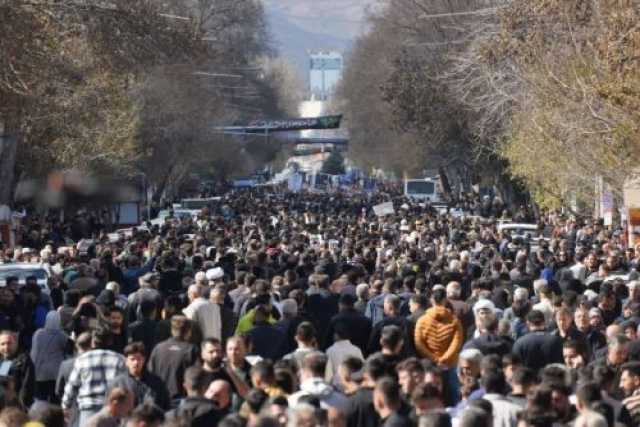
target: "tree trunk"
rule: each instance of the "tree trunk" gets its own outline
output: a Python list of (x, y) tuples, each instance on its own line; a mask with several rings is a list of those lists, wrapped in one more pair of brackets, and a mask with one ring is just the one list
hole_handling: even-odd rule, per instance
[(16, 136), (8, 134), (0, 134), (0, 205), (7, 205), (11, 207), (13, 206), (13, 197), (15, 186), (15, 165), (18, 142)]
[(451, 187), (445, 170), (444, 167), (440, 167), (438, 170), (443, 191), (444, 192), (446, 196), (451, 197)]

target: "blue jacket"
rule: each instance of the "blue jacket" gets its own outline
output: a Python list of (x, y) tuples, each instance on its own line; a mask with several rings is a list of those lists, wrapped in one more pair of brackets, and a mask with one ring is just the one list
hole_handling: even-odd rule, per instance
[(123, 295), (128, 295), (136, 291), (139, 287), (138, 279), (142, 276), (152, 271), (154, 267), (155, 263), (155, 257), (151, 257), (147, 263), (144, 266), (136, 268), (130, 268), (126, 269), (123, 273), (124, 279), (124, 283), (121, 291)]
[(388, 294), (387, 293), (383, 293), (368, 301), (365, 311), (365, 316), (371, 319), (372, 325), (374, 325), (380, 321), (384, 319), (384, 300)]

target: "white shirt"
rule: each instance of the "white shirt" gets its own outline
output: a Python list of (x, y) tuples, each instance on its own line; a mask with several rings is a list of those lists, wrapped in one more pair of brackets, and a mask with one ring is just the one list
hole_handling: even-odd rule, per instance
[(197, 298), (187, 307), (183, 311), (185, 316), (198, 324), (204, 338), (214, 338), (221, 339), (222, 331), (220, 308), (217, 304), (212, 303), (202, 298)]
[(545, 318), (546, 325), (548, 325), (552, 322), (554, 310), (552, 305), (550, 301), (545, 299), (534, 305), (531, 309), (540, 311), (544, 314)]
[(502, 395), (493, 393), (488, 393), (483, 396), (483, 399), (487, 400), (492, 403), (493, 411), (493, 427), (516, 427), (518, 414), (521, 410), (520, 406), (512, 402)]
[(341, 340), (336, 342), (326, 350), (326, 353), (328, 360), (325, 373), (325, 378), (326, 382), (332, 384), (337, 387), (339, 387), (340, 383), (338, 375), (338, 369), (341, 363), (349, 357), (353, 357), (364, 360), (361, 350), (356, 346), (352, 344), (349, 340)]

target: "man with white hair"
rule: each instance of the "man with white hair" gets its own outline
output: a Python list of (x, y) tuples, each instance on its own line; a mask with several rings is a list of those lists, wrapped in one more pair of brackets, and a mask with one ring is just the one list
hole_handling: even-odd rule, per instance
[(627, 283), (627, 285), (629, 292), (629, 297), (628, 299), (624, 301), (624, 303), (631, 302), (640, 304), (640, 281), (634, 280)]
[(456, 315), (461, 321), (466, 332), (471, 325), (473, 320), (469, 304), (462, 300), (462, 287), (460, 283), (456, 281), (452, 281), (447, 284), (446, 289), (447, 298), (453, 308), (453, 310)]
[(222, 324), (220, 310), (219, 306), (205, 299), (203, 295), (204, 289), (196, 283), (188, 287), (187, 297), (190, 303), (183, 311), (184, 315), (198, 325), (202, 334), (202, 338), (217, 338), (219, 341), (222, 337)]
[(480, 368), (483, 354), (480, 350), (473, 348), (468, 348), (461, 351), (459, 357), (457, 371), (457, 373), (460, 384), (463, 384), (471, 379), (476, 380), (480, 377)]

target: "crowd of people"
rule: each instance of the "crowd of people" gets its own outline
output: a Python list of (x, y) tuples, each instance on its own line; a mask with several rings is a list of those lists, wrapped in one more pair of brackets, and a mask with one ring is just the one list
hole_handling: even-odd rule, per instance
[[(640, 282), (637, 275), (640, 253), (627, 245), (622, 232), (595, 221), (550, 213), (536, 219), (549, 238), (498, 232), (498, 217), (527, 218), (524, 209), (511, 213), (500, 203), (464, 200), (465, 215), (456, 215), (412, 202), (391, 191), (372, 194), (325, 194), (272, 192), (264, 190), (234, 193), (192, 219), (167, 218), (163, 225), (139, 227), (126, 234), (109, 234), (96, 222), (80, 216), (65, 222), (31, 214), (23, 223), (19, 247), (1, 247), (0, 264), (41, 263), (48, 273), (46, 286), (38, 276), (8, 277), (0, 286), (0, 426), (92, 427), (223, 426), (467, 427), (640, 426)], [(374, 216), (373, 205), (394, 200), (394, 215)]]

